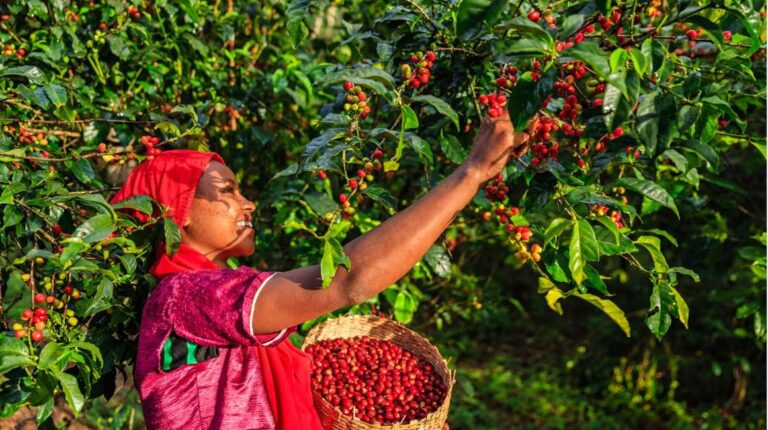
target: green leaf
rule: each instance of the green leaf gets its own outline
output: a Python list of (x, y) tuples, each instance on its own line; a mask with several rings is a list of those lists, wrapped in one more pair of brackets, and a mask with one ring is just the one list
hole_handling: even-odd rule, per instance
[(5, 76), (20, 76), (28, 79), (29, 83), (35, 85), (41, 85), (45, 82), (46, 78), (42, 71), (38, 68), (34, 66), (19, 66), (17, 67), (12, 67), (0, 70), (0, 77)]
[(614, 236), (616, 245), (619, 245), (620, 241), (621, 233), (613, 220), (607, 216), (604, 215), (602, 216), (595, 217), (595, 220), (599, 222)]
[(544, 54), (549, 52), (550, 46), (548, 42), (544, 40), (534, 39), (515, 39), (511, 40), (507, 39), (503, 39), (497, 40), (494, 44), (494, 51), (496, 55), (502, 58), (509, 56)]
[(367, 82), (370, 86), (370, 82), (378, 82), (385, 89), (379, 93), (383, 95), (386, 93), (386, 88), (394, 89), (395, 79), (388, 72), (376, 67), (363, 68), (346, 69), (332, 74), (323, 79), (325, 84), (334, 84), (334, 83), (350, 81), (357, 85), (365, 86), (362, 82)]
[(580, 286), (584, 278), (584, 271), (587, 261), (596, 261), (599, 256), (598, 246), (594, 231), (586, 219), (580, 219), (573, 223), (572, 234), (569, 249), (569, 267), (573, 280)]
[(728, 103), (723, 100), (717, 96), (710, 96), (701, 99), (701, 102), (713, 107), (728, 115), (732, 118), (737, 118), (738, 116)]
[(199, 3), (197, 1), (185, 0), (179, 0), (178, 4), (185, 13), (194, 24), (199, 24), (200, 18), (196, 7)]
[(46, 96), (44, 88), (41, 87), (33, 90), (24, 85), (19, 85), (16, 90), (23, 98), (31, 102), (37, 106), (44, 110), (48, 110), (50, 106), (50, 102)]
[(660, 155), (672, 161), (677, 169), (682, 173), (686, 173), (688, 170), (688, 161), (685, 156), (681, 154), (677, 151), (673, 149), (669, 149), (665, 151)]
[(424, 256), (424, 260), (433, 271), (437, 275), (443, 278), (449, 278), (451, 274), (451, 268), (450, 259), (444, 248), (438, 245), (432, 245)]
[(65, 88), (59, 85), (55, 84), (49, 84), (44, 87), (44, 90), (47, 96), (51, 103), (56, 107), (61, 107), (65, 105), (67, 101), (67, 92)]
[(458, 10), (456, 13), (456, 30), (457, 34), (465, 39), (470, 39), (481, 34), (483, 29), (491, 28), (496, 22), (500, 13), (507, 2), (506, 0), (464, 0), (460, 2)]
[(674, 297), (677, 309), (678, 319), (684, 326), (687, 330), (689, 328), (688, 324), (690, 311), (688, 306), (686, 302), (680, 294), (674, 287), (670, 285), (669, 287)]
[(555, 42), (550, 33), (543, 29), (541, 25), (533, 22), (526, 17), (518, 16), (511, 21), (497, 27), (497, 30), (501, 30), (512, 33), (509, 36), (510, 39), (530, 40), (534, 40), (547, 46), (547, 51), (554, 51)]
[(623, 178), (616, 182), (618, 186), (623, 186), (639, 193), (653, 201), (654, 201), (670, 209), (680, 218), (678, 210), (673, 199), (667, 191), (662, 187), (654, 182), (648, 180), (636, 178)]
[(166, 255), (173, 256), (178, 250), (180, 245), (181, 239), (180, 229), (172, 219), (171, 217), (162, 217), (165, 248)]
[(654, 285), (652, 293), (650, 297), (650, 306), (646, 320), (646, 324), (654, 335), (660, 340), (664, 336), (671, 326), (672, 322), (672, 315), (676, 315), (676, 300), (668, 284), (662, 284), (658, 285)]
[(76, 377), (64, 372), (60, 369), (56, 368), (52, 368), (51, 373), (59, 382), (66, 399), (76, 417), (79, 414), (85, 402), (85, 398), (80, 390)]
[(643, 229), (641, 230), (635, 230), (636, 233), (647, 233), (663, 237), (669, 241), (673, 246), (677, 247), (678, 243), (677, 239), (668, 232), (664, 230), (658, 229)]
[(74, 161), (69, 162), (65, 162), (65, 165), (80, 182), (87, 185), (91, 183), (96, 176), (94, 171), (90, 163), (85, 159), (79, 159)]
[(392, 196), (388, 190), (378, 186), (370, 185), (364, 190), (364, 194), (366, 195), (376, 202), (381, 204), (385, 207), (389, 209), (396, 209), (397, 205), (396, 199)]
[(53, 368), (60, 368), (67, 363), (60, 363), (65, 359), (64, 355), (66, 351), (61, 346), (61, 345), (54, 341), (49, 341), (40, 353), (39, 358), (39, 368), (46, 370)]
[(109, 46), (110, 51), (121, 60), (126, 60), (130, 58), (132, 52), (131, 49), (132, 44), (127, 40), (126, 36), (122, 33), (118, 33), (107, 36), (107, 39)]
[(149, 196), (143, 195), (138, 195), (128, 199), (118, 202), (111, 206), (115, 209), (130, 209), (135, 210), (144, 214), (152, 216), (153, 212), (153, 205), (152, 200)]
[(339, 205), (325, 193), (312, 192), (304, 195), (305, 200), (313, 211), (318, 215), (322, 217), (337, 210)]
[(551, 89), (557, 74), (556, 69), (553, 67), (542, 76), (540, 80), (535, 82), (523, 79), (519, 80), (509, 98), (508, 106), (510, 106), (509, 115), (516, 130), (521, 130), (525, 129), (529, 121), (539, 110), (546, 97), (551, 94)]
[(342, 128), (332, 128), (327, 130), (317, 137), (311, 140), (304, 150), (302, 157), (305, 163), (315, 157), (320, 150), (326, 146), (332, 141), (339, 139), (347, 135), (346, 129)]
[(623, 67), (626, 61), (627, 55), (626, 51), (622, 48), (616, 48), (611, 54), (609, 58), (610, 66), (611, 71), (619, 71), (619, 69)]
[(695, 282), (700, 282), (700, 278), (698, 274), (695, 272), (689, 269), (682, 267), (670, 267), (669, 272), (682, 274), (691, 277), (694, 281)]
[(584, 62), (602, 79), (610, 83), (626, 96), (627, 88), (624, 79), (617, 75), (608, 73), (611, 68), (607, 53), (595, 42), (587, 41), (576, 45), (567, 51), (568, 55)]
[(604, 295), (609, 296), (613, 295), (607, 291), (607, 287), (598, 271), (589, 265), (586, 265), (584, 271), (586, 276), (586, 280), (587, 284), (597, 291)]
[(310, 0), (291, 0), (287, 7), (286, 14), (287, 17), (286, 24), (291, 41), (294, 47), (298, 47), (301, 41), (305, 39), (309, 35), (309, 31), (304, 21), (308, 14), (308, 9), (311, 2)]
[(563, 313), (562, 304), (558, 301), (564, 297), (563, 293), (560, 289), (555, 287), (550, 289), (546, 292), (545, 299), (547, 304), (552, 310), (560, 315), (564, 314)]
[(34, 366), (36, 363), (28, 353), (27, 347), (23, 341), (14, 337), (11, 333), (0, 333), (0, 376), (15, 368), (25, 366)]
[(627, 337), (631, 337), (631, 329), (624, 312), (614, 303), (610, 300), (601, 298), (591, 294), (574, 291), (572, 295), (588, 302), (604, 312), (620, 327)]
[(461, 144), (457, 137), (449, 134), (444, 136), (441, 131), (441, 136), (439, 141), (440, 147), (447, 159), (456, 164), (461, 164), (466, 159), (468, 152)]
[(658, 134), (659, 126), (658, 122), (659, 116), (659, 112), (657, 111), (655, 102), (657, 93), (652, 93), (647, 95), (643, 101), (639, 103), (637, 111), (637, 132), (642, 142), (648, 147), (650, 152), (654, 154), (658, 139)]
[(641, 76), (645, 75), (647, 71), (650, 64), (649, 63), (643, 54), (640, 49), (632, 49), (629, 53), (633, 63), (635, 69), (638, 73)]
[(92, 217), (82, 224), (73, 232), (72, 237), (81, 239), (87, 243), (97, 242), (107, 237), (117, 229), (111, 216), (107, 214), (99, 214)]
[(448, 103), (441, 99), (434, 96), (428, 95), (421, 95), (411, 98), (411, 102), (423, 102), (428, 104), (435, 108), (438, 112), (444, 115), (450, 119), (455, 125), (457, 130), (461, 129), (460, 128), (459, 123), (459, 117), (457, 113)]
[(29, 9), (29, 16), (39, 18), (41, 21), (49, 19), (49, 15), (47, 7), (44, 1), (40, 0), (29, 0), (26, 2)]
[[(638, 74), (631, 69), (625, 72), (625, 77), (622, 81), (623, 88), (613, 83), (607, 87), (603, 105), (604, 121), (609, 130), (613, 130), (628, 119), (637, 101), (639, 90), (639, 79)], [(621, 93), (617, 95), (617, 91)]]
[(414, 110), (407, 105), (401, 105), (402, 117), (402, 130), (407, 130), (414, 129), (419, 127), (419, 121), (417, 115)]
[(85, 309), (81, 312), (84, 317), (87, 317), (108, 309), (112, 308), (113, 288), (113, 284), (108, 278), (102, 278), (95, 291), (92, 296), (78, 302), (76, 306), (78, 306), (78, 312), (81, 307)]
[(321, 264), (322, 287), (327, 288), (331, 283), (339, 265), (344, 265), (349, 271), (351, 262), (344, 252), (343, 248), (337, 239), (333, 238), (327, 238), (324, 242), (324, 249)]
[(570, 220), (563, 218), (554, 218), (549, 225), (545, 231), (544, 236), (544, 241), (542, 246), (546, 246), (549, 242), (559, 236), (567, 230), (573, 225)]
[(652, 236), (641, 236), (634, 242), (638, 245), (646, 249), (649, 253), (654, 263), (655, 270), (658, 272), (665, 273), (669, 271), (669, 266), (661, 250), (660, 239)]
[(433, 155), (431, 148), (428, 142), (416, 135), (412, 133), (407, 133), (406, 136), (410, 147), (414, 149), (417, 153), (420, 161), (427, 166), (431, 166), (434, 162)]
[(411, 294), (404, 289), (399, 291), (395, 299), (394, 312), (395, 319), (399, 322), (406, 324), (411, 321), (418, 307), (418, 300)]
[(556, 288), (556, 286), (553, 282), (548, 279), (543, 277), (539, 277), (538, 280), (538, 287), (537, 292), (540, 293), (544, 293), (554, 288)]

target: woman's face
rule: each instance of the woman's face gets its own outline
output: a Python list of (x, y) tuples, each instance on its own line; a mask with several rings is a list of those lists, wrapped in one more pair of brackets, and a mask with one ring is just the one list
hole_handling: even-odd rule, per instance
[(229, 168), (220, 162), (212, 161), (202, 175), (184, 225), (181, 229), (182, 243), (195, 249), (221, 267), (226, 267), (226, 260), (230, 257), (251, 255), (255, 250), (254, 233), (251, 214), (255, 209), (255, 204), (242, 196), (233, 173)]

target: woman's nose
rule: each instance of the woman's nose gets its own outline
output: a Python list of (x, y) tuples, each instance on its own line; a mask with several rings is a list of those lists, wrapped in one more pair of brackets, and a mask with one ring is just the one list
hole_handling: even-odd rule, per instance
[(241, 197), (242, 200), (241, 203), (243, 210), (249, 213), (253, 212), (256, 208), (256, 204), (248, 199), (244, 197)]

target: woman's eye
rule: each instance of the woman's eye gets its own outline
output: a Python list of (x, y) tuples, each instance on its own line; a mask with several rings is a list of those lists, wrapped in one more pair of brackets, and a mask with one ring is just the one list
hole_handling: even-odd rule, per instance
[(230, 193), (234, 192), (234, 188), (232, 187), (228, 187), (222, 190), (224, 191), (222, 192), (226, 193)]

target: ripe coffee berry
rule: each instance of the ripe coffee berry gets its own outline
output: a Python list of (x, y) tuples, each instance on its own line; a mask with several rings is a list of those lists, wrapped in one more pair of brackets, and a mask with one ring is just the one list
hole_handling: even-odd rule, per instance
[(306, 351), (313, 359), (312, 389), (345, 415), (355, 417), (365, 422), (385, 425), (422, 419), (439, 408), (446, 396), (447, 387), (432, 365), (423, 358), (406, 350), (394, 343), (362, 336), (349, 339), (336, 339), (320, 341), (307, 347)]
[(31, 337), (34, 342), (38, 342), (42, 341), (44, 336), (43, 335), (42, 331), (38, 330), (36, 330), (32, 332)]
[(541, 16), (540, 12), (535, 10), (533, 11), (532, 11), (528, 14), (528, 18), (532, 21), (537, 22), (540, 20)]

